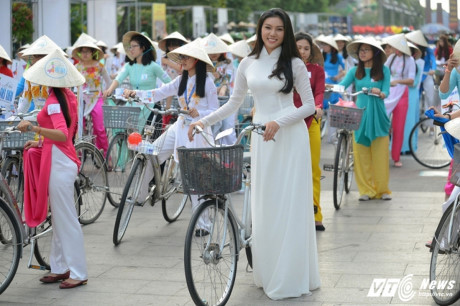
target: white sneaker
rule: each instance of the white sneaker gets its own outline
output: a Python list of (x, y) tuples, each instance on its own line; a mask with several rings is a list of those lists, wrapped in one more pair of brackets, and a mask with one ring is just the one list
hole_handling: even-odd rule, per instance
[(359, 197), (359, 201), (369, 201), (370, 199), (371, 198), (367, 195), (362, 195)]
[(392, 199), (390, 195), (386, 193), (384, 193), (383, 195), (382, 193), (381, 200), (391, 200)]

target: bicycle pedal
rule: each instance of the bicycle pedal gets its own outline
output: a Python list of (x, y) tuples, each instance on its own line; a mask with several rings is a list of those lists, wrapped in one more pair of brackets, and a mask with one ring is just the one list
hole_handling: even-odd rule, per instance
[(38, 265), (31, 265), (27, 267), (31, 269), (42, 270), (46, 270), (48, 269), (44, 266)]
[(334, 165), (332, 164), (323, 164), (323, 170), (326, 171), (334, 171)]

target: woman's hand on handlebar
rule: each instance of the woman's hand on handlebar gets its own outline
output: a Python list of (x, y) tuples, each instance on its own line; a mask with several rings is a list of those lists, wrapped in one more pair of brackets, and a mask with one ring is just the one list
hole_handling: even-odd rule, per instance
[(279, 129), (281, 127), (274, 121), (270, 121), (265, 124), (265, 131), (263, 135), (264, 141), (268, 141), (272, 140)]
[(106, 98), (112, 94), (112, 91), (110, 89), (106, 89), (108, 90), (103, 91), (103, 97)]
[(190, 108), (189, 111), (189, 115), (193, 118), (195, 118), (199, 116), (199, 114), (196, 108)]
[(123, 97), (128, 98), (136, 96), (136, 94), (135, 90), (133, 90), (125, 89), (123, 93)]
[(317, 120), (318, 119), (322, 118), (323, 114), (323, 112), (322, 108), (316, 108), (316, 115), (314, 116)]
[(199, 121), (190, 124), (188, 132), (188, 137), (190, 141), (193, 141), (195, 132), (195, 127), (198, 126), (202, 128), (200, 129), (204, 129), (204, 124)]
[(432, 106), (428, 108), (431, 109), (434, 111), (434, 115), (435, 117), (444, 118), (448, 118), (448, 116), (444, 115), (437, 110), (434, 106)]

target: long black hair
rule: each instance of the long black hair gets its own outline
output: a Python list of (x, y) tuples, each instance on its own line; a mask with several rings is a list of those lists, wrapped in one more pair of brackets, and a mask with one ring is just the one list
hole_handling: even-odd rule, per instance
[(280, 92), (288, 94), (292, 91), (294, 83), (293, 79), (292, 62), (292, 58), (296, 57), (300, 58), (294, 37), (293, 29), (289, 15), (283, 10), (279, 8), (273, 8), (263, 13), (258, 21), (257, 28), (257, 39), (254, 48), (249, 56), (253, 55), (257, 58), (259, 58), (264, 45), (262, 38), (262, 26), (267, 18), (276, 17), (280, 18), (283, 22), (284, 26), (284, 36), (281, 48), (281, 52), (275, 68), (269, 78), (276, 76), (279, 80), (282, 80), (284, 76), (285, 83)]
[[(329, 45), (331, 50), (330, 53), (331, 57), (330, 59), (330, 63), (334, 64), (337, 63), (338, 59), (338, 51), (333, 46)], [(326, 59), (327, 53), (323, 51), (323, 57), (325, 61)]]
[[(135, 35), (131, 38), (130, 42), (134, 41), (139, 44), (139, 48), (141, 49), (143, 53), (142, 58), (142, 63), (144, 66), (148, 65), (152, 62), (156, 62), (156, 51), (150, 41), (146, 39), (143, 35)], [(137, 63), (136, 59), (131, 60), (127, 55), (126, 57), (126, 62), (132, 65), (135, 63)]]
[(61, 88), (59, 88), (53, 87), (52, 90), (53, 90), (60, 105), (63, 115), (65, 119), (67, 128), (69, 128), (72, 122), (71, 121), (67, 100), (64, 93)]
[[(382, 80), (384, 76), (383, 73), (383, 66), (384, 66), (382, 58), (383, 56), (383, 52), (379, 49), (371, 45), (368, 45), (372, 48), (373, 56), (372, 60), (373, 62), (370, 73), (370, 77), (376, 81)], [(361, 79), (365, 77), (365, 70), (364, 63), (363, 61), (359, 59), (356, 71), (355, 75), (357, 79), (361, 80)], [(359, 58), (359, 51), (363, 43), (359, 44), (359, 45), (357, 49), (358, 57)]]
[[(206, 63), (198, 59), (195, 67), (196, 71), (196, 89), (195, 93), (200, 97), (205, 97), (205, 87), (207, 74), (206, 67)], [(181, 80), (178, 90), (178, 96), (180, 96), (185, 93), (188, 77), (188, 71), (184, 70), (182, 73)]]

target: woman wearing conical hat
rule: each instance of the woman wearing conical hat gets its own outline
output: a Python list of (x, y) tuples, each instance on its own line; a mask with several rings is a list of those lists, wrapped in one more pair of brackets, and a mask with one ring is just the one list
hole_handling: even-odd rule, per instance
[[(164, 133), (156, 141), (163, 144), (161, 151), (158, 155), (159, 162), (162, 163), (174, 153), (177, 162), (176, 148), (182, 146), (190, 148), (208, 147), (210, 145), (201, 137), (197, 137), (194, 141), (190, 142), (187, 135), (188, 129), (190, 124), (199, 120), (219, 107), (217, 96), (216, 88), (212, 80), (209, 78), (207, 73), (214, 70), (212, 63), (199, 41), (194, 41), (176, 49), (168, 53), (168, 57), (181, 65), (182, 69), (182, 74), (169, 83), (164, 85), (159, 88), (147, 91), (125, 90), (124, 96), (131, 96), (136, 94), (142, 98), (147, 98), (152, 102), (160, 101), (170, 96), (177, 95), (180, 108), (189, 111), (189, 115), (181, 115), (175, 123)], [(140, 187), (140, 193), (137, 200), (141, 202), (147, 197), (147, 193), (149, 189), (149, 183), (154, 175), (151, 163), (147, 163), (146, 173), (145, 178)], [(196, 229), (197, 236), (204, 234), (209, 230), (209, 224), (200, 220), (201, 228)], [(199, 204), (197, 196), (191, 195), (193, 211)], [(204, 132), (212, 133), (211, 129), (207, 128)]]
[[(412, 55), (415, 61), (416, 67), (416, 74), (414, 80), (414, 84), (411, 86), (409, 86), (408, 99), (408, 108), (404, 130), (404, 138), (401, 153), (410, 153), (409, 139), (411, 130), (420, 119), (420, 89), (422, 74), (423, 76), (424, 61), (421, 57), (421, 52), (419, 48), (412, 43), (408, 42)], [(413, 137), (412, 144), (415, 146), (412, 148), (415, 152), (417, 149), (417, 137)]]
[(433, 49), (428, 46), (428, 42), (423, 34), (420, 30), (417, 30), (412, 32), (405, 34), (406, 39), (414, 44), (421, 50), (422, 54), (421, 58), (425, 61), (425, 64), (422, 77), (422, 87), (425, 94), (425, 110), (432, 106), (436, 107), (439, 101), (435, 96), (434, 83), (434, 77), (436, 70), (436, 60)]
[[(316, 115), (305, 118), (305, 122), (308, 128), (310, 144), (313, 184), (313, 199), (315, 218), (315, 227), (317, 231), (324, 231), (325, 228), (322, 222), (323, 218), (320, 205), (321, 177), (320, 159), (321, 151), (321, 132), (320, 128), (323, 104), (323, 99), (325, 87), (325, 74), (322, 66), (324, 60), (322, 56), (321, 51), (317, 45), (313, 41), (312, 36), (304, 32), (299, 32), (295, 34), (296, 44), (301, 57), (307, 68), (311, 87), (315, 101)], [(294, 91), (294, 103), (296, 107), (300, 107), (302, 103), (300, 96), (297, 91)]]
[(385, 64), (390, 69), (391, 75), (391, 81), (390, 94), (385, 100), (385, 104), (388, 116), (393, 113), (392, 126), (392, 131), (391, 156), (395, 167), (402, 167), (402, 163), (400, 159), (402, 144), (404, 136), (404, 127), (407, 114), (408, 104), (408, 98), (409, 86), (413, 86), (416, 73), (415, 59), (411, 56), (411, 52), (404, 34), (396, 34), (386, 39), (386, 42), (393, 48), (393, 53), (388, 58)]
[(0, 74), (7, 75), (5, 76), (13, 77), (13, 75), (12, 71), (8, 68), (8, 64), (11, 64), (12, 62), (10, 58), (3, 47), (0, 44)]
[(75, 66), (80, 73), (85, 77), (86, 81), (82, 88), (83, 92), (82, 96), (84, 105), (83, 117), (90, 115), (93, 123), (93, 133), (96, 137), (95, 142), (96, 147), (106, 153), (108, 146), (108, 140), (104, 124), (104, 114), (102, 106), (105, 103), (102, 95), (103, 89), (111, 83), (111, 80), (104, 66), (100, 61), (104, 55), (101, 49), (91, 41), (82, 41), (77, 45), (75, 45), (71, 56), (79, 61)]
[[(19, 83), (18, 86), (17, 94), (23, 93), (20, 99), (17, 112), (22, 113), (36, 109), (41, 109), (48, 97), (48, 91), (47, 87), (32, 83), (22, 78)], [(28, 62), (29, 67), (34, 65), (39, 60), (57, 49), (64, 56), (66, 55), (59, 46), (47, 36), (43, 35), (36, 40), (26, 49), (21, 53), (23, 58)]]
[(348, 38), (343, 35), (338, 33), (333, 37), (338, 47), (339, 54), (341, 54), (345, 65), (345, 69), (341, 72), (340, 77), (340, 81), (350, 69), (356, 65), (356, 60), (352, 58), (354, 57), (349, 56), (346, 46), (352, 41)]
[(362, 94), (358, 96), (356, 103), (359, 108), (364, 108), (362, 119), (359, 129), (354, 131), (353, 144), (355, 178), (360, 195), (359, 200), (366, 201), (373, 199), (391, 200), (389, 185), (389, 136), (390, 122), (385, 109), (384, 98), (389, 94), (390, 84), (390, 69), (384, 65), (386, 56), (379, 42), (372, 38), (367, 38), (350, 43), (347, 47), (349, 54), (358, 60), (358, 65), (350, 70), (340, 84), (347, 87), (354, 83), (355, 91), (360, 91), (364, 87), (369, 88), (375, 96)]
[(37, 117), (38, 126), (34, 126), (28, 121), (21, 121), (17, 128), (22, 132), (36, 132), (40, 137), (40, 141), (28, 141), (24, 148), (24, 204), (25, 220), (30, 227), (35, 227), (44, 221), (48, 213), (48, 202), (51, 211), (53, 230), (50, 258), (51, 273), (41, 278), (40, 281), (48, 284), (61, 282), (59, 286), (63, 290), (86, 284), (88, 277), (82, 230), (75, 208), (74, 197), (74, 184), (80, 164), (73, 142), (77, 132), (78, 118), (77, 99), (69, 87), (81, 86), (86, 80), (70, 62), (56, 49), (25, 72), (24, 76), (28, 81), (45, 86), (50, 90), (44, 106)]
[[(323, 50), (324, 66), (326, 80), (326, 84), (337, 84), (343, 76), (341, 73), (345, 68), (345, 66), (342, 55), (338, 51), (338, 46), (336, 42), (332, 36), (323, 36), (315, 40), (320, 46)], [(336, 128), (330, 126), (330, 122), (328, 119), (327, 124), (327, 128), (328, 134), (327, 139), (328, 143), (334, 143), (337, 141), (336, 136)], [(337, 93), (332, 93), (329, 98), (323, 100), (323, 109), (329, 109), (329, 103), (334, 104), (338, 102), (340, 95)]]

